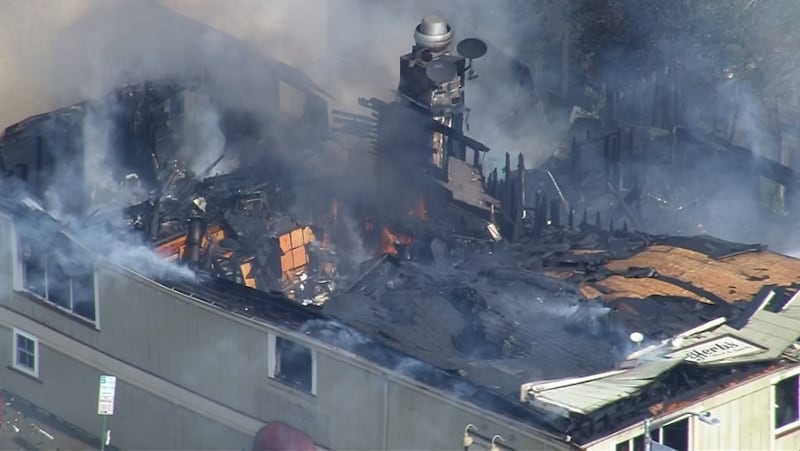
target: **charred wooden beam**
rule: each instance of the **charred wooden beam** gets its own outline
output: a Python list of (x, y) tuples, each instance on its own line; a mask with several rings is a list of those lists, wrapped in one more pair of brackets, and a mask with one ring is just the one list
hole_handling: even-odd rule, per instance
[(188, 219), (188, 227), (186, 243), (186, 249), (184, 259), (192, 268), (196, 267), (200, 259), (201, 242), (205, 231), (205, 221), (200, 215), (194, 215)]
[(552, 199), (550, 202), (550, 220), (552, 225), (556, 227), (561, 227), (560, 214), (560, 203), (558, 199)]
[(512, 238), (515, 242), (521, 237), (522, 229), (522, 223), (525, 206), (525, 200), (524, 196), (525, 192), (525, 170), (524, 157), (521, 152), (518, 156), (517, 173), (514, 196), (514, 212), (513, 210), (514, 225)]
[(576, 137), (573, 137), (571, 141), (571, 154), (572, 158), (571, 161), (571, 165), (573, 181), (577, 183), (581, 176), (582, 155), (581, 154), (582, 150), (581, 147), (578, 143)]

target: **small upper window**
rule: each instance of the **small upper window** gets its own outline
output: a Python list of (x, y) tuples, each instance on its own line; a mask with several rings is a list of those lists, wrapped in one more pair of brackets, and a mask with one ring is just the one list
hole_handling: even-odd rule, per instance
[(775, 388), (775, 428), (779, 428), (800, 420), (800, 400), (798, 395), (798, 391), (800, 376), (796, 375), (783, 380), (774, 386)]
[(32, 293), (66, 311), (92, 322), (96, 321), (96, 313), (93, 266), (89, 253), (80, 249), (64, 235), (58, 234), (46, 243), (36, 237), (26, 237), (24, 231), (20, 235), (21, 257), (22, 289)]
[(275, 347), (275, 360), (274, 377), (279, 380), (307, 392), (312, 392), (313, 388), (313, 359), (311, 349), (287, 339), (276, 336)]
[(13, 367), (19, 370), (32, 375), (38, 378), (38, 339), (31, 335), (18, 329), (14, 329), (14, 348)]
[[(677, 451), (688, 451), (689, 447), (689, 423), (688, 418), (686, 418), (658, 428), (654, 428), (649, 431), (651, 442), (663, 445)], [(639, 435), (632, 439), (622, 442), (616, 444), (615, 451), (645, 451), (647, 448), (644, 435)]]

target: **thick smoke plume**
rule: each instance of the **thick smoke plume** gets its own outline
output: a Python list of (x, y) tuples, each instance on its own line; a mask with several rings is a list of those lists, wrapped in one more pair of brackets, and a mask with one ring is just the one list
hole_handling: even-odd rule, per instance
[[(572, 64), (578, 68), (572, 90), (577, 93), (587, 84), (625, 95), (616, 106), (615, 118), (625, 123), (669, 129), (677, 125), (750, 149), (757, 155), (797, 168), (797, 140), (792, 124), (800, 108), (795, 81), (800, 77), (800, 65), (796, 56), (797, 34), (790, 23), (800, 17), (800, 3), (787, 1), (725, 0), (711, 3), (599, 0), (573, 3), (569, 9), (572, 35)], [(708, 214), (703, 224), (672, 225), (656, 232), (663, 233), (706, 233), (737, 241), (758, 241), (783, 250), (797, 246), (780, 225), (782, 216), (795, 207), (786, 204), (777, 186), (764, 181), (743, 187), (740, 179), (720, 185), (720, 179), (731, 172), (729, 168), (715, 168), (708, 166), (709, 177), (690, 182)], [(657, 114), (653, 105), (652, 88), (657, 82), (680, 93), (679, 115), (672, 118)]]
[[(317, 0), (260, 2), (253, 0), (241, 0), (231, 4), (207, 0), (115, 1), (72, 0), (30, 29), (16, 29), (17, 33), (31, 40), (11, 39), (18, 45), (8, 51), (36, 87), (29, 92), (34, 100), (3, 112), (0, 118), (8, 123), (35, 112), (45, 111), (103, 93), (123, 83), (177, 75), (192, 77), (203, 74), (214, 88), (213, 98), (228, 105), (260, 111), (268, 110), (272, 94), (267, 86), (277, 70), (265, 62), (273, 58), (307, 72), (342, 106), (353, 107), (357, 98), (373, 96), (390, 99), (398, 83), (398, 57), (411, 49), (414, 28), (423, 16), (433, 13), (442, 14), (454, 28), (457, 39), (474, 36), (486, 39), (491, 49), (485, 60), (476, 61), (476, 69), (483, 75), (466, 89), (472, 107), (471, 134), (496, 149), (495, 162), (506, 151), (524, 151), (531, 162), (539, 161), (556, 146), (551, 124), (538, 109), (520, 104), (520, 99), (535, 95), (516, 87), (515, 75), (505, 66), (511, 58), (531, 67), (537, 54), (536, 43), (550, 19), (559, 15), (561, 8), (550, 3), (506, 0), (490, 7), (478, 0), (460, 1), (450, 0), (401, 2), (354, 0), (331, 1)], [(34, 1), (27, 4), (3, 5), (35, 16)], [(36, 47), (30, 42), (49, 41), (49, 47)]]
[(226, 138), (220, 127), (221, 118), (217, 109), (208, 96), (198, 94), (193, 97), (194, 101), (186, 109), (181, 135), (182, 141), (182, 147), (179, 153), (180, 157), (186, 161), (192, 173), (201, 176), (206, 175), (211, 176), (224, 174), (235, 168), (235, 159), (225, 157)]

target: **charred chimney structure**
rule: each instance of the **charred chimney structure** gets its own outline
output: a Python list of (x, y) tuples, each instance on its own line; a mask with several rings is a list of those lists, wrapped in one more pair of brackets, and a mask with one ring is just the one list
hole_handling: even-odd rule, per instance
[(490, 219), (492, 208), (497, 202), (485, 193), (481, 167), (482, 155), (490, 150), (488, 146), (463, 134), (469, 113), (465, 98), (466, 82), (478, 76), (472, 68), (472, 61), (483, 56), (487, 50), (486, 44), (479, 39), (467, 38), (454, 45), (455, 30), (441, 16), (424, 17), (414, 30), (414, 43), (410, 52), (399, 58), (400, 77), (396, 98), (390, 103), (374, 98), (358, 100), (361, 105), (375, 112), (370, 118), (334, 110), (333, 122), (341, 126), (338, 130), (372, 139), (375, 150), (377, 205), (377, 215), (382, 221), (393, 223), (420, 204), (422, 198), (434, 206), (454, 200), (473, 208), (483, 217)]
[[(414, 38), (415, 43), (411, 52), (400, 57), (400, 79), (397, 93), (402, 101), (407, 101), (412, 108), (418, 108), (437, 122), (458, 132), (462, 132), (466, 108), (464, 98), (464, 85), (466, 77), (466, 59), (452, 51), (453, 31), (444, 19), (438, 16), (426, 16), (415, 29)], [(430, 138), (432, 151), (430, 163), (438, 170), (440, 177), (447, 178), (447, 162), (451, 156), (465, 160), (467, 151), (464, 144), (451, 139), (440, 131), (433, 131)]]

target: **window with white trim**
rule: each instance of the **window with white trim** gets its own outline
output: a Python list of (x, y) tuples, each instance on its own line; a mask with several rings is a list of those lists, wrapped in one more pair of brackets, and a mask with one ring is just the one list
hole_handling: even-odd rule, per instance
[(313, 393), (314, 387), (313, 381), (314, 375), (314, 360), (312, 350), (308, 347), (282, 337), (275, 337), (274, 346), (274, 366), (271, 372), (272, 377), (295, 388), (302, 390), (306, 392)]
[(22, 290), (29, 292), (71, 314), (92, 322), (96, 322), (96, 309), (93, 266), (90, 254), (81, 249), (64, 235), (59, 233), (44, 237), (30, 235), (21, 230), (20, 237), (20, 250)]
[[(689, 451), (689, 418), (684, 419), (670, 423), (661, 427), (650, 430), (650, 436), (652, 441), (661, 444), (677, 451)], [(644, 435), (639, 435), (632, 439), (622, 442), (616, 444), (616, 451), (643, 451), (646, 449)]]
[(39, 364), (39, 346), (38, 339), (34, 336), (18, 329), (14, 329), (13, 334), (14, 349), (12, 366), (16, 369), (29, 374), (38, 378)]
[(800, 421), (800, 375), (795, 375), (779, 382), (774, 386), (775, 400), (775, 429)]

